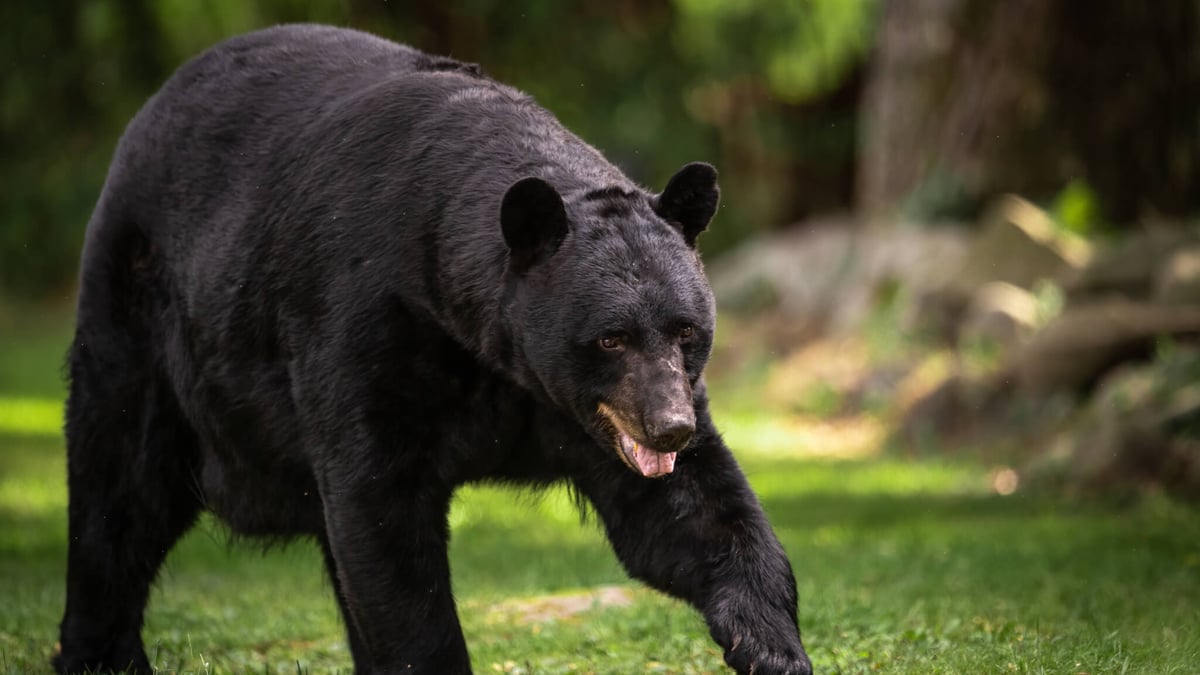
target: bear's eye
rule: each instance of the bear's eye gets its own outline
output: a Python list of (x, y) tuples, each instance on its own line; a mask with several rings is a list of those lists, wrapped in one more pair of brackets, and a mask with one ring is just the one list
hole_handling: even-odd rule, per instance
[(624, 336), (614, 335), (612, 336), (606, 336), (599, 339), (599, 343), (602, 348), (606, 350), (613, 351), (618, 350), (623, 348), (625, 343)]
[(679, 331), (679, 335), (680, 339), (684, 340), (688, 340), (693, 336), (694, 332), (694, 326), (688, 324), (681, 327)]

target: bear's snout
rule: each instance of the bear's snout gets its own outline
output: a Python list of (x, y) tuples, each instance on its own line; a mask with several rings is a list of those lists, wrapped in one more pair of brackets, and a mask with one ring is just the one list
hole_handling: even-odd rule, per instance
[(695, 417), (691, 405), (679, 405), (652, 415), (645, 422), (646, 431), (650, 438), (652, 447), (661, 452), (676, 452), (685, 448), (690, 441), (695, 431)]

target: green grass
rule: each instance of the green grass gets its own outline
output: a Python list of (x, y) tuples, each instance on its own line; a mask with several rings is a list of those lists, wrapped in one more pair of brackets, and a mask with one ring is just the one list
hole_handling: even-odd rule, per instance
[[(1193, 673), (1200, 662), (1200, 518), (1195, 510), (1159, 497), (1117, 504), (1024, 494), (1001, 497), (991, 491), (987, 468), (970, 464), (890, 459), (814, 460), (790, 448), (779, 427), (744, 403), (716, 410), (793, 561), (800, 589), (800, 624), (819, 673), (915, 673)], [(454, 588), (477, 672), (721, 672), (721, 658), (695, 611), (627, 580), (594, 523), (582, 525), (566, 497), (556, 490), (540, 498), (498, 489), (474, 488), (462, 490), (452, 511)], [(220, 526), (207, 520), (173, 551), (151, 601), (144, 636), (154, 663), (169, 672), (347, 672), (350, 662), (336, 609), (314, 548), (305, 542), (265, 552), (230, 542)], [(0, 672), (46, 672), (62, 605), (65, 546), (64, 460), (58, 422), (59, 362), (68, 338), (68, 320), (51, 316), (0, 329)], [(634, 603), (553, 619), (530, 617), (513, 601), (616, 584), (629, 588)]]

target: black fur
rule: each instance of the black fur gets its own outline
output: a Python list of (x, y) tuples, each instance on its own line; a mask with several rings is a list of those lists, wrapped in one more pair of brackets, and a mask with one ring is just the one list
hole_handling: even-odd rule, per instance
[[(710, 349), (714, 318), (712, 297), (692, 245), (717, 205), (716, 174), (710, 167), (690, 164), (659, 198), (640, 189), (525, 95), (482, 76), (478, 69), (353, 31), (317, 26), (284, 26), (231, 39), (183, 66), (133, 119), (120, 143), (87, 232), (81, 268), (77, 331), (70, 355), (71, 388), (67, 411), (70, 502), (68, 593), (56, 670), (149, 669), (139, 633), (148, 590), (167, 551), (206, 508), (243, 536), (314, 536), (324, 550), (358, 672), (466, 673), (470, 665), (452, 597), (446, 549), (448, 504), (456, 486), (480, 479), (539, 485), (565, 479), (593, 504), (629, 574), (699, 607), (732, 667), (757, 674), (810, 672), (797, 630), (795, 585), (788, 562), (738, 467), (711, 423), (701, 374)], [(680, 451), (674, 473), (650, 480), (621, 463), (616, 425), (642, 443)]]
[(655, 211), (661, 217), (680, 228), (689, 246), (694, 246), (697, 236), (704, 231), (717, 209), (719, 196), (716, 171), (711, 165), (695, 162), (687, 165), (671, 178), (663, 192), (655, 201)]
[(501, 204), (500, 215), (500, 225), (505, 242), (509, 249), (510, 265), (519, 276), (535, 264), (550, 257), (558, 248), (568, 233), (568, 219), (562, 199), (553, 186), (538, 177), (527, 177), (518, 181), (506, 192)]

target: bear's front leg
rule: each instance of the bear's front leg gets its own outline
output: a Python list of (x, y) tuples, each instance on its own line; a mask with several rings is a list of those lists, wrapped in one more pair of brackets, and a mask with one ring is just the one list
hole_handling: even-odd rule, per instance
[(451, 492), (423, 476), (418, 468), (359, 456), (331, 463), (320, 480), (332, 576), (348, 630), (357, 673), (470, 673), (470, 661), (453, 600), (447, 551), (448, 535), (447, 517)]
[(697, 410), (697, 433), (691, 449), (680, 455), (673, 472), (657, 480), (639, 476), (622, 465), (615, 456), (603, 467), (577, 472), (573, 480), (594, 505), (602, 519), (613, 548), (630, 574), (660, 590), (688, 601), (703, 612), (714, 640), (725, 649), (725, 661), (739, 673), (808, 675), (812, 667), (801, 643), (796, 616), (797, 599), (794, 579), (789, 562), (735, 460), (714, 429), (706, 410)]

